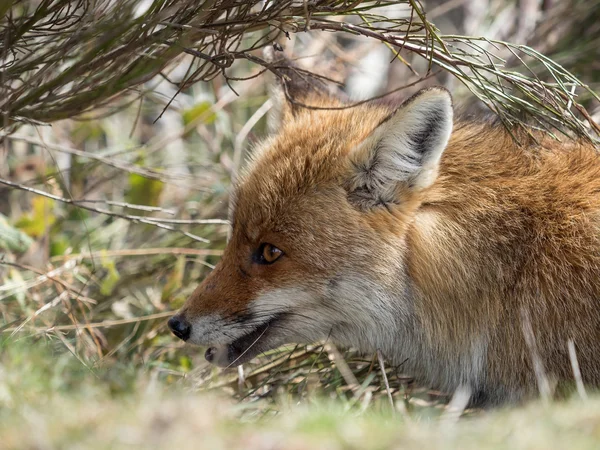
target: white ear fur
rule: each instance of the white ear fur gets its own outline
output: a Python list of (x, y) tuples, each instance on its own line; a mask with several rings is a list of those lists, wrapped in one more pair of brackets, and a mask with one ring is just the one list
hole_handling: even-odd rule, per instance
[(349, 156), (353, 167), (353, 172), (348, 183), (349, 198), (363, 207), (371, 207), (381, 204), (393, 203), (400, 183), (416, 191), (424, 189), (432, 185), (437, 177), (439, 161), (451, 135), (453, 119), (452, 99), (447, 90), (440, 88), (431, 88), (420, 91), (377, 127)]

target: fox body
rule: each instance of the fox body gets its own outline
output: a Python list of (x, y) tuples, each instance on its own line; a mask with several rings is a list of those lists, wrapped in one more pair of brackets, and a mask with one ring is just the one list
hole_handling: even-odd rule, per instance
[[(391, 364), (397, 364), (420, 383), (449, 392), (463, 386), (470, 388), (472, 403), (491, 404), (522, 400), (537, 393), (540, 374), (560, 383), (571, 383), (574, 377), (567, 342), (573, 341), (584, 382), (600, 385), (600, 158), (592, 145), (576, 141), (559, 142), (541, 135), (519, 146), (504, 128), (483, 123), (454, 121), (451, 95), (440, 87), (421, 91), (399, 107), (371, 104), (346, 109), (286, 108), (279, 131), (256, 148), (232, 195), (232, 235), (222, 259), (169, 324), (174, 333), (188, 342), (207, 346), (206, 359), (221, 366), (235, 366), (282, 344), (328, 340), (372, 354), (378, 349)], [(336, 100), (311, 94), (303, 102), (318, 107), (341, 106)]]

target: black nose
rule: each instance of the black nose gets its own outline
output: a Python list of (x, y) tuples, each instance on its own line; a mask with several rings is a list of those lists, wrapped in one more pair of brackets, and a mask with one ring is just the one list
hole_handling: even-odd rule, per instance
[(181, 317), (176, 315), (169, 319), (168, 325), (173, 334), (184, 341), (186, 341), (189, 339), (191, 331), (191, 327), (189, 323), (185, 319)]

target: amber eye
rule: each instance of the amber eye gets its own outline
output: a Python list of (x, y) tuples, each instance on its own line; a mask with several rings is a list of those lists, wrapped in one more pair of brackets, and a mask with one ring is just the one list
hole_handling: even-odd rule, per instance
[(283, 251), (271, 244), (265, 243), (260, 246), (257, 261), (262, 264), (270, 264), (274, 262), (278, 259), (283, 255)]

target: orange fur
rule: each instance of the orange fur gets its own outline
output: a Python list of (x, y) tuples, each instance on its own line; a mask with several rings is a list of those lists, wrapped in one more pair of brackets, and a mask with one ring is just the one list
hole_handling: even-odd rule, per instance
[[(502, 127), (458, 121), (441, 159), (434, 184), (416, 191), (407, 183), (397, 185), (394, 202), (373, 208), (356, 207), (347, 189), (352, 170), (349, 155), (394, 111), (388, 106), (371, 104), (342, 110), (301, 110), (287, 116), (278, 134), (259, 146), (234, 192), (233, 236), (219, 265), (196, 290), (179, 315), (190, 322), (213, 313), (219, 317), (214, 327), (234, 318), (239, 327), (255, 330), (264, 318), (279, 313), (278, 328), (267, 326), (268, 343), (256, 345), (259, 351), (290, 341), (332, 338), (367, 352), (380, 348), (391, 362), (407, 362), (402, 368), (425, 384), (450, 391), (465, 383), (471, 388), (474, 402), (491, 404), (527, 398), (537, 392), (531, 349), (524, 336), (524, 321), (530, 324), (538, 355), (549, 378), (568, 384), (573, 378), (566, 342), (573, 339), (585, 383), (600, 385), (600, 159), (594, 147), (583, 142), (560, 142), (537, 134), (538, 143), (519, 135), (528, 144), (520, 147)], [(285, 255), (272, 265), (255, 264), (251, 256), (264, 241), (283, 249)], [(303, 102), (316, 106), (339, 105), (335, 100), (308, 96)], [(210, 339), (192, 338), (197, 343), (210, 345)]]

